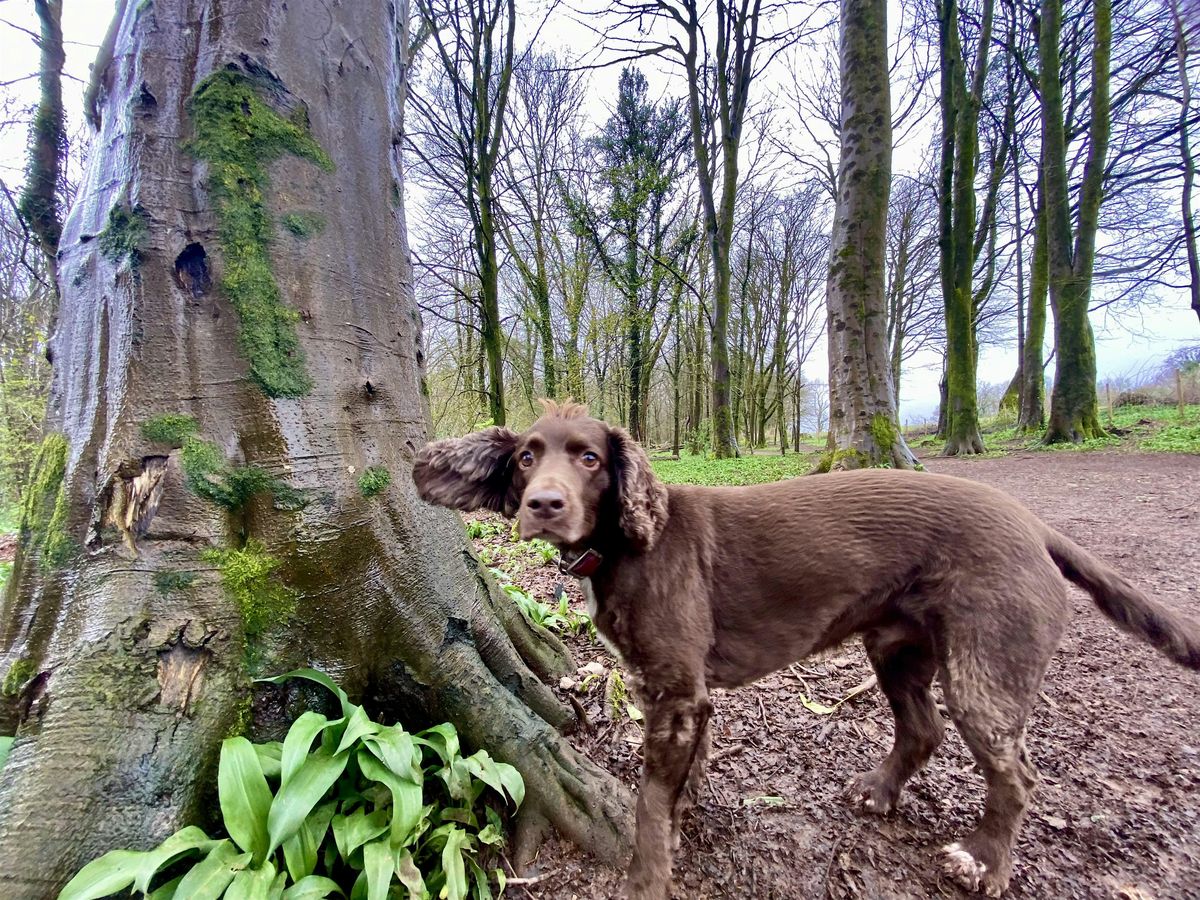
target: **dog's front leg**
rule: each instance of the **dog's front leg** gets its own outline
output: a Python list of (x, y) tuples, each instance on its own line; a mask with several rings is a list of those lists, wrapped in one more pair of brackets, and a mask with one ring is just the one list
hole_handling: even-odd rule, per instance
[(643, 746), (644, 762), (636, 818), (636, 844), (628, 882), (628, 895), (631, 900), (665, 900), (669, 897), (674, 834), (677, 830), (681, 799), (706, 731), (712, 705), (705, 694), (696, 693), (688, 695), (659, 695), (648, 705)]

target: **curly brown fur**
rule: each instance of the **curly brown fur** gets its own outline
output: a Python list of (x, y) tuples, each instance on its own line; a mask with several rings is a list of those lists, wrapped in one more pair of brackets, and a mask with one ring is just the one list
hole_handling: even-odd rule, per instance
[(430, 503), (466, 511), (484, 508), (512, 516), (515, 512), (520, 499), (512, 480), (512, 453), (518, 438), (516, 432), (501, 426), (496, 426), (459, 438), (444, 439), (428, 444), (418, 452), (414, 465), (413, 476), (421, 498)]

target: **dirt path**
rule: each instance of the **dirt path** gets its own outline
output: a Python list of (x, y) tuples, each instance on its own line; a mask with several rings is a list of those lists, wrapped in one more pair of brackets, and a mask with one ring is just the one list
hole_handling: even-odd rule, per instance
[[(716, 699), (713, 762), (699, 808), (685, 824), (682, 849), (677, 857), (676, 898), (913, 898), (966, 896), (935, 871), (936, 850), (971, 827), (981, 809), (984, 784), (953, 727), (929, 768), (914, 779), (897, 813), (887, 821), (859, 817), (844, 806), (838, 793), (851, 774), (872, 766), (890, 747), (891, 717), (878, 690), (869, 691), (824, 716), (804, 709), (802, 696), (830, 706), (870, 676), (869, 666), (857, 644)], [(1076, 615), (1046, 679), (1043, 699), (1030, 720), (1029, 749), (1043, 776), (1037, 798), (1021, 836), (1011, 898), (1200, 898), (1200, 677), (1167, 664), (1152, 651), (1117, 632), (1082, 593), (1074, 593)], [(991, 483), (1015, 495), (1053, 525), (1102, 556), (1155, 596), (1200, 617), (1200, 459), (1173, 455), (1029, 453), (978, 461), (927, 460), (931, 469)], [(544, 878), (535, 885), (510, 889), (510, 896), (588, 900), (618, 896), (621, 873), (594, 865), (571, 849), (551, 843), (538, 860)], [(595, 727), (575, 739), (593, 758), (633, 784), (638, 774), (637, 728), (626, 719), (611, 720), (598, 683), (582, 698)], [(596, 645), (582, 638), (574, 647), (580, 662), (612, 662)], [(555, 579), (545, 568), (539, 590), (549, 593)]]

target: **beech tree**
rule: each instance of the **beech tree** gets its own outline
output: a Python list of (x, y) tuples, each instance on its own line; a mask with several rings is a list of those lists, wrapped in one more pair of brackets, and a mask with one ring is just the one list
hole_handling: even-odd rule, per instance
[(487, 390), (489, 410), (493, 424), (505, 425), (504, 347), (499, 298), (499, 248), (501, 240), (497, 187), (507, 109), (514, 70), (516, 16), (514, 0), (416, 0), (432, 63), (422, 91), (411, 94), (418, 122), (408, 143), (430, 181), (454, 200), (469, 217), (479, 285), (480, 328), (487, 365)]
[(1091, 60), (1090, 123), (1087, 156), (1080, 185), (1077, 223), (1072, 228), (1060, 58), (1062, 0), (1042, 0), (1040, 40), (1043, 186), (1046, 220), (1046, 244), (1049, 296), (1054, 318), (1056, 370), (1045, 442), (1077, 442), (1101, 435), (1096, 388), (1096, 363), (1094, 337), (1088, 316), (1109, 136), (1109, 70), (1112, 34), (1111, 0), (1096, 0), (1094, 7), (1093, 40)]
[(61, 300), (47, 428), (24, 505), (20, 548), (0, 619), (1, 733), (17, 735), (0, 780), (0, 894), (7, 897), (51, 896), (81, 864), (116, 846), (149, 847), (186, 822), (209, 823), (217, 748), (229, 733), (276, 734), (306, 698), (283, 688), (255, 688), (250, 679), (309, 663), (328, 672), (382, 717), (414, 726), (451, 719), (466, 740), (519, 767), (527, 784), (524, 824), (550, 823), (600, 856), (615, 857), (632, 832), (628, 794), (612, 777), (573, 752), (557, 733), (574, 719), (542, 681), (568, 670), (566, 653), (505, 600), (471, 554), (460, 519), (419, 502), (410, 477), (411, 459), (426, 438), (421, 329), (412, 291), (399, 153), (409, 40), (406, 4), (291, 1), (285, 6), (157, 0), (123, 6), (110, 64), (97, 72), (102, 127), (60, 242)]
[(882, 464), (911, 469), (916, 462), (898, 427), (887, 339), (887, 306), (884, 294), (887, 217), (891, 175), (892, 137), (887, 45), (886, 4), (883, 0), (841, 0), (841, 35), (839, 49), (841, 80), (841, 146), (827, 290), (831, 452), (822, 467), (853, 468)]
[(979, 118), (987, 75), (995, 0), (983, 0), (969, 85), (960, 36), (958, 0), (939, 0), (938, 11), (940, 36), (942, 137), (939, 202), (941, 269), (946, 325), (946, 419), (944, 456), (984, 452), (977, 408), (974, 271), (978, 245), (976, 238), (976, 177), (979, 155)]

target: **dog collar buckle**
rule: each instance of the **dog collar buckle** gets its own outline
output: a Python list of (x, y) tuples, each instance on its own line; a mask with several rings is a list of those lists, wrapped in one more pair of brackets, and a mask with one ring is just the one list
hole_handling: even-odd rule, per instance
[(563, 574), (581, 579), (589, 577), (596, 572), (603, 560), (603, 556), (591, 549), (587, 549), (573, 560), (569, 562), (566, 556), (560, 557), (559, 568)]

